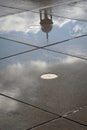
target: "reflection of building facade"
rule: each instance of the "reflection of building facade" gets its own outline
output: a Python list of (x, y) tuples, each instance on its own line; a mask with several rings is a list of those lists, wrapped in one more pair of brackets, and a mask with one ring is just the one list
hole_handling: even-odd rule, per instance
[[(52, 30), (52, 26), (53, 22), (52, 19), (51, 10), (46, 9), (42, 9), (41, 11), (40, 9), (40, 23), (42, 31), (46, 33), (46, 37), (48, 40), (48, 33)], [(49, 11), (49, 12), (48, 13), (48, 11)]]

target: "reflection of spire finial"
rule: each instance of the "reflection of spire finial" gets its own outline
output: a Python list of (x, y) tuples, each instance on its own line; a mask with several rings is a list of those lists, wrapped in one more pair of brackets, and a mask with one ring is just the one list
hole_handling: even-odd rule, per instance
[(46, 37), (48, 42), (48, 32), (46, 32)]
[[(43, 10), (40, 10), (40, 23), (42, 31), (46, 33), (46, 38), (48, 42), (48, 33), (52, 30), (52, 26), (53, 22), (52, 19), (52, 15), (47, 13), (49, 10), (45, 9), (41, 9)], [(51, 11), (51, 10), (50, 9), (50, 11)]]

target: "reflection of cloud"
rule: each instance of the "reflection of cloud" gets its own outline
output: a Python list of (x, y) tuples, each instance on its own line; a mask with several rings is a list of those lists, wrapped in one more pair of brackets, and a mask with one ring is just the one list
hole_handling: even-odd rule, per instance
[(73, 6), (72, 10), (71, 8), (72, 18), (74, 16), (75, 17), (79, 16), (83, 16), (85, 13), (83, 9), (84, 8), (75, 7)]
[(76, 34), (77, 31), (81, 31), (82, 29), (83, 28), (79, 25), (75, 25), (77, 26), (74, 26), (73, 30)]
[[(47, 69), (47, 64), (45, 62), (37, 61), (38, 62), (33, 61), (31, 62), (27, 62), (23, 64), (19, 63), (19, 62), (14, 64), (8, 65), (5, 69), (0, 72), (0, 78), (1, 76), (0, 83), (0, 89), (2, 92), (3, 93), (10, 96), (15, 98), (16, 97), (20, 97), (20, 95), (26, 90), (27, 92), (27, 88), (31, 88), (30, 90), (31, 96), (30, 96), (32, 100), (37, 100), (34, 98), (32, 99), (32, 92), (36, 92), (35, 91), (39, 85), (39, 81), (38, 83), (36, 76), (40, 75), (40, 71), (42, 72)], [(4, 98), (3, 100), (0, 100), (0, 104), (1, 104), (0, 108), (2, 108), (7, 109), (6, 106), (6, 105), (9, 106), (7, 112), (8, 111), (13, 110), (15, 110), (17, 106), (16, 105), (14, 102), (4, 103), (6, 102)]]
[[(18, 62), (14, 64), (9, 65), (5, 68), (0, 71), (0, 91), (5, 94), (15, 98), (15, 97), (17, 98), (21, 96), (22, 94), (26, 93), (26, 94), (28, 93), (30, 100), (35, 100), (33, 101), (37, 100), (36, 96), (35, 95), (36, 93), (35, 93), (40, 85), (39, 81), (38, 80), (40, 77), (41, 73), (47, 72), (47, 70), (50, 66), (53, 67), (57, 64), (62, 64), (63, 62), (63, 64), (67, 63), (70, 64), (75, 62), (77, 60), (74, 58), (70, 57), (65, 59), (61, 61), (60, 60), (59, 58), (59, 62), (57, 59), (57, 63), (51, 64), (53, 63), (49, 63), (45, 61), (34, 61), (23, 63)], [(17, 109), (17, 103), (12, 101), (8, 102), (5, 101), (8, 101), (4, 98), (0, 99), (0, 109), (6, 110), (5, 109), (7, 110), (5, 111), (15, 111), (13, 110)], [(30, 91), (28, 92), (27, 93), (27, 88)], [(32, 97), (32, 94), (35, 96)]]
[[(39, 24), (39, 19), (38, 15), (33, 15), (33, 13), (20, 13), (20, 14), (8, 16), (4, 17), (0, 19), (0, 32), (12, 32), (10, 31), (24, 32), (25, 33), (31, 31), (34, 33), (38, 32), (40, 30), (40, 26), (34, 26)], [(31, 29), (31, 25), (33, 28), (34, 29)]]
[[(26, 89), (26, 88), (30, 86), (31, 87), (32, 85), (32, 91), (33, 89), (33, 83), (34, 83), (37, 85), (34, 87), (38, 86), (37, 83), (38, 84), (36, 80), (36, 74), (37, 76), (40, 71), (44, 72), (42, 71), (46, 70), (47, 66), (48, 65), (44, 62), (38, 61), (37, 62), (33, 61), (31, 62), (27, 62), (23, 64), (19, 63), (19, 62), (15, 64), (8, 65), (1, 73), (0, 71), (0, 75), (2, 78), (0, 80), (0, 87), (3, 91), (3, 87), (5, 89), (4, 92), (8, 91), (9, 95), (13, 97), (15, 97), (16, 95), (16, 97), (20, 95), (20, 90), (21, 89)], [(9, 91), (8, 86), (9, 87), (11, 87)], [(18, 89), (17, 87), (16, 89), (16, 85), (17, 85)], [(14, 86), (15, 88), (13, 91)], [(7, 85), (8, 87), (6, 87)], [(19, 90), (18, 88), (20, 88)]]
[[(46, 60), (47, 58), (47, 65), (49, 66), (53, 66), (57, 64), (62, 64), (60, 65), (65, 64), (70, 64), (74, 63), (78, 61), (78, 59), (70, 56), (64, 55), (62, 55), (58, 53), (58, 56), (56, 55), (57, 53), (54, 53), (53, 55), (50, 53), (47, 54), (46, 52), (43, 56), (45, 57)], [(51, 48), (53, 49), (49, 49), (51, 50), (55, 50), (55, 48)], [(62, 50), (58, 51), (61, 52), (61, 51)], [(67, 49), (66, 48), (66, 50), (67, 50)], [(71, 51), (72, 51), (72, 50), (71, 49)], [(70, 52), (70, 54), (71, 54), (71, 53)]]
[(77, 34), (81, 33), (80, 34), (87, 32), (87, 26), (86, 25), (82, 25), (76, 24), (73, 28), (73, 32), (74, 34), (79, 33)]
[[(5, 97), (1, 97), (0, 100), (0, 109), (1, 109), (6, 112), (8, 112), (16, 110), (18, 106), (17, 107), (17, 102), (16, 102), (12, 100), (11, 100), (7, 101), (9, 100)], [(6, 91), (7, 91), (7, 90), (6, 89)]]
[[(29, 88), (29, 86), (32, 86), (33, 88), (33, 83), (37, 82), (36, 79), (37, 81), (37, 76), (41, 76), (39, 74), (45, 71), (47, 71), (48, 67), (50, 66), (54, 66), (55, 64), (70, 63), (68, 64), (73, 63), (77, 61), (77, 58), (68, 57), (64, 58), (63, 57), (61, 62), (61, 57), (55, 57), (54, 60), (58, 62), (49, 62), (49, 58), (48, 60), (47, 62), (45, 61), (33, 61), (24, 63), (20, 63), (18, 62), (14, 64), (8, 65), (4, 70), (0, 72), (0, 87), (3, 91), (3, 87), (5, 87), (5, 89), (7, 89), (9, 88), (4, 86), (6, 85), (7, 85), (11, 86), (9, 94), (11, 91), (11, 95), (9, 96), (16, 97), (14, 96), (19, 96), (20, 92), (21, 91), (17, 88), (16, 90), (16, 83), (18, 87), (19, 85), (19, 89), (20, 87), (21, 89), (25, 87), (26, 88), (24, 84), (27, 84)], [(13, 90), (14, 85), (15, 83), (15, 90)], [(47, 55), (48, 59), (49, 57)], [(52, 59), (54, 58), (52, 57), (51, 57)], [(46, 57), (46, 55), (44, 56)], [(38, 86), (37, 84), (36, 86)]]
[[(40, 23), (39, 25), (40, 21), (40, 14), (38, 13), (32, 13), (24, 12), (26, 13), (21, 13), (17, 14), (4, 17), (0, 18), (0, 32), (2, 33), (15, 31), (18, 32), (28, 33), (29, 32), (34, 33), (38, 33), (40, 30)], [(74, 17), (83, 16), (84, 14), (84, 10), (78, 7), (72, 7), (71, 11), (69, 8), (69, 11), (70, 12), (65, 12), (67, 11), (68, 11), (68, 9), (64, 12), (63, 10), (64, 13), (69, 13), (69, 16), (71, 13), (73, 18)], [(58, 27), (63, 27), (63, 26), (71, 21), (70, 19), (58, 18), (58, 19), (55, 17), (53, 17), (53, 21), (54, 25), (58, 25)], [(57, 10), (60, 12), (61, 10), (62, 9)]]
[[(66, 63), (71, 64), (76, 62), (77, 60), (77, 58), (67, 57), (66, 59)], [(65, 64), (65, 61), (64, 62)]]
[(54, 19), (54, 24), (58, 25), (59, 28), (60, 26), (60, 28), (64, 26), (66, 24), (72, 21), (69, 19), (59, 18), (57, 19), (58, 20)]
[(47, 67), (47, 63), (42, 61), (41, 63), (41, 61), (35, 62), (36, 61), (31, 61), (31, 64), (34, 68), (34, 66), (37, 67), (39, 67), (37, 68), (41, 70), (42, 68), (46, 68)]
[[(19, 13), (21, 14), (12, 15), (4, 17), (0, 19), (0, 32), (2, 33), (6, 33), (14, 31), (18, 32), (29, 33), (29, 32), (34, 33), (38, 33), (40, 30), (40, 23), (39, 25), (40, 21), (40, 17), (39, 14), (29, 13)], [(58, 27), (63, 27), (66, 23), (70, 22), (70, 20), (61, 18), (56, 19), (55, 17), (53, 20), (54, 25), (58, 25)]]

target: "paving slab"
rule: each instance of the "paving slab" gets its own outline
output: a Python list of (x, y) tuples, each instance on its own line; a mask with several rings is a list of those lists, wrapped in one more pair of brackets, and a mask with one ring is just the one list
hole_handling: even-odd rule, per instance
[[(34, 105), (57, 114), (63, 115), (67, 112), (77, 108), (77, 107), (86, 106), (87, 104), (86, 100), (87, 96), (86, 90), (87, 90), (86, 85), (87, 87), (87, 61), (85, 60), (81, 60), (81, 59), (63, 55), (45, 50), (42, 50), (38, 49), (40, 50), (30, 52), (25, 54), (5, 59), (0, 61), (0, 93), (2, 93), (12, 97), (16, 98), (25, 102), (30, 103)], [(42, 80), (41, 75), (48, 73), (52, 73), (58, 75), (58, 77), (54, 79), (49, 80), (43, 79)]]
[[(83, 36), (85, 37), (76, 38), (78, 39), (69, 40), (69, 41), (54, 45), (48, 47), (46, 48), (54, 51), (63, 53), (75, 56), (80, 57), (84, 59), (84, 58), (87, 59), (87, 36)], [(84, 30), (83, 26), (82, 29), (83, 30)], [(79, 29), (76, 30), (79, 31)]]
[(87, 115), (86, 117), (87, 113), (87, 106), (81, 106), (83, 107), (79, 107), (75, 110), (71, 110), (73, 111), (68, 113), (65, 115), (69, 118), (79, 122), (83, 124), (87, 125)]
[(11, 8), (23, 10), (29, 10), (34, 9), (40, 7), (40, 2), (37, 0), (36, 2), (32, 0), (33, 1), (29, 0), (21, 0), (17, 1), (17, 0), (16, 1), (12, 0), (6, 0), (8, 1), (2, 0), (0, 2), (1, 7), (2, 6), (5, 6), (9, 8)]
[(0, 17), (3, 16), (9, 15), (17, 13), (20, 13), (22, 11), (18, 9), (14, 9), (5, 7), (0, 6)]
[(0, 129), (3, 130), (22, 130), (27, 129), (34, 126), (35, 125), (39, 125), (37, 124), (42, 123), (54, 118), (55, 118), (55, 116), (51, 114), (45, 112), (32, 107), (19, 102), (13, 100), (0, 95)]
[(31, 130), (86, 130), (87, 128), (87, 127), (82, 126), (78, 124), (74, 123), (64, 119), (60, 119), (55, 121), (54, 121), (50, 123), (43, 125), (33, 129)]
[(28, 44), (28, 46), (23, 44), (11, 41), (2, 39), (0, 39), (0, 58), (2, 58), (6, 57), (20, 53), (21, 53), (25, 51), (33, 50), (35, 47), (29, 46)]

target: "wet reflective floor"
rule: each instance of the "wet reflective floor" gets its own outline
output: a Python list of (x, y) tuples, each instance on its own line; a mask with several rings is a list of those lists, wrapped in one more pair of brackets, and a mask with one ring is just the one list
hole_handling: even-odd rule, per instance
[(1, 0), (0, 3), (0, 130), (69, 130), (87, 130), (87, 0), (72, 0), (74, 1), (66, 0), (52, 0), (48, 1), (32, 0), (21, 0), (17, 1), (9, 0)]

